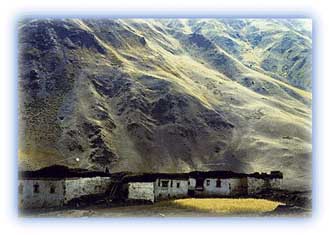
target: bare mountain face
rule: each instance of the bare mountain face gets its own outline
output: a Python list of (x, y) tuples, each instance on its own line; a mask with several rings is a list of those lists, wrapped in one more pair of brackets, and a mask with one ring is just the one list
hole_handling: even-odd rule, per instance
[(288, 20), (178, 19), (141, 20), (137, 19), (114, 20), (106, 19), (39, 19), (22, 21), (19, 25), (20, 123), (19, 164), (22, 169), (36, 169), (54, 164), (93, 169), (103, 169), (107, 166), (111, 171), (178, 172), (196, 170), (230, 170), (244, 172), (283, 170), (286, 187), (309, 188), (311, 178), (311, 49), (311, 30), (305, 20)]

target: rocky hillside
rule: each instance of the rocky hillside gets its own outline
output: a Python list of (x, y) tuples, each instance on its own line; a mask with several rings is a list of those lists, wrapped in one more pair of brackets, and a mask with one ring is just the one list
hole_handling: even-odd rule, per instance
[(309, 187), (311, 175), (311, 58), (312, 54), (311, 29), (307, 20), (198, 19), (117, 19), (26, 19), (19, 23), (19, 81), (20, 95), (19, 162), (21, 169), (36, 169), (54, 164), (99, 170), (108, 167), (112, 172), (123, 171), (148, 171), (177, 172), (196, 170), (229, 170), (246, 172), (280, 170), (284, 172), (285, 184), (290, 187)]

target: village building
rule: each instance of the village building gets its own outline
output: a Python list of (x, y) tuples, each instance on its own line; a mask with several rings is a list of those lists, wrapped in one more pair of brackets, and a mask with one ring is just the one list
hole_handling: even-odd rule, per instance
[(112, 201), (119, 200), (123, 202), (149, 202), (153, 203), (162, 200), (174, 199), (190, 197), (237, 197), (252, 196), (264, 190), (271, 189), (280, 189), (283, 177), (282, 173), (278, 171), (273, 171), (269, 173), (257, 173), (249, 174), (237, 173), (229, 171), (196, 171), (188, 173), (130, 173), (126, 172), (110, 174), (107, 172), (90, 171), (81, 169), (72, 169), (62, 166), (52, 166), (35, 171), (29, 171), (20, 173), (19, 186), (19, 207), (25, 209), (56, 207), (60, 207), (78, 202), (83, 198), (92, 196), (93, 200), (97, 197), (107, 200), (110, 198)]
[(262, 190), (269, 189), (281, 189), (282, 182), (283, 180), (283, 176), (282, 172), (278, 171), (271, 171), (270, 174), (262, 173), (258, 173), (258, 172), (251, 174), (247, 175), (248, 195), (252, 195), (261, 192)]
[(25, 209), (43, 208), (52, 207), (60, 207), (71, 203), (75, 200), (83, 196), (103, 194), (107, 191), (111, 183), (110, 175), (103, 172), (95, 172), (80, 170), (70, 169), (63, 166), (54, 166), (44, 168), (38, 171), (30, 171), (22, 172), (20, 175), (18, 190), (19, 200), (19, 207)]
[(166, 199), (181, 198), (188, 197), (188, 174), (167, 174), (163, 173), (159, 174), (155, 173), (154, 174), (150, 173), (151, 174), (144, 174), (132, 176), (129, 176), (124, 179), (124, 187), (127, 192), (127, 199), (132, 200), (144, 200), (153, 202)]
[(283, 177), (282, 173), (278, 171), (274, 171), (268, 174), (264, 173), (260, 173), (246, 174), (227, 171), (210, 171), (206, 172), (196, 171), (195, 172), (176, 174), (146, 174), (125, 178), (126, 183), (127, 197), (128, 200), (148, 200), (152, 202), (166, 199), (192, 197), (232, 197), (252, 195), (267, 189), (280, 189)]
[(194, 172), (190, 173), (189, 180), (189, 195), (199, 197), (211, 197), (230, 196), (247, 195), (248, 189), (247, 178), (245, 174), (241, 174), (228, 171), (212, 171), (208, 172)]

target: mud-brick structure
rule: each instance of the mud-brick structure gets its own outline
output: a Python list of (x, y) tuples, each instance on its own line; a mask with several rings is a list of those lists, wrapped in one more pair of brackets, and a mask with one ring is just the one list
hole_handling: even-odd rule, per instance
[(62, 166), (55, 165), (55, 166), (48, 167), (37, 171), (31, 171), (21, 172), (18, 183), (19, 207), (23, 209), (45, 208), (52, 207), (60, 207), (72, 203), (74, 200), (84, 196), (95, 195), (102, 195), (107, 191), (111, 183), (110, 175), (106, 173), (102, 172), (89, 171), (80, 169), (72, 169)]
[(123, 183), (123, 190), (126, 191), (127, 199), (130, 200), (142, 200), (149, 201), (153, 202), (165, 199), (177, 198), (181, 198), (188, 197), (188, 183), (189, 175), (184, 173), (182, 174), (174, 174), (158, 173), (148, 174), (144, 173), (146, 174), (132, 175), (128, 176), (124, 178)]
[(206, 172), (198, 171), (179, 174), (144, 174), (126, 177), (125, 180), (124, 187), (127, 191), (127, 200), (147, 200), (153, 202), (165, 199), (192, 197), (220, 197), (243, 196), (253, 195), (267, 189), (278, 189), (281, 187), (283, 176), (281, 172), (277, 171), (273, 171), (268, 174), (266, 173), (257, 173), (249, 174), (237, 173), (229, 171), (210, 171)]
[(281, 187), (283, 176), (281, 172), (277, 171), (273, 171), (269, 173), (257, 173), (249, 174), (237, 173), (229, 171), (206, 171), (208, 172), (197, 171), (186, 173), (131, 173), (125, 172), (110, 174), (107, 172), (102, 172), (90, 171), (82, 169), (72, 169), (62, 166), (55, 166), (57, 165), (34, 171), (21, 172), (18, 186), (19, 192), (19, 207), (25, 209), (55, 207), (61, 207), (66, 205), (70, 205), (84, 201), (87, 197), (90, 203), (95, 203), (97, 199), (102, 200), (108, 203), (117, 200), (124, 202), (141, 201), (153, 203), (157, 201), (177, 198), (196, 197), (225, 197), (252, 196), (266, 189), (278, 189)]

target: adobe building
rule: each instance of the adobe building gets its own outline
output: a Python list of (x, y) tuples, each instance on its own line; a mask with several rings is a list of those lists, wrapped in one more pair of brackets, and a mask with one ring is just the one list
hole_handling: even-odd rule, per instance
[(191, 197), (219, 197), (244, 196), (256, 194), (266, 189), (280, 189), (283, 177), (282, 173), (278, 171), (273, 171), (268, 174), (264, 173), (260, 173), (246, 174), (227, 171), (210, 171), (206, 172), (196, 171), (195, 172), (176, 174), (144, 174), (136, 176), (130, 176), (125, 179), (124, 185), (126, 185), (127, 195), (127, 200), (144, 200), (152, 202), (167, 199)]
[(61, 207), (68, 204), (74, 200), (83, 196), (92, 195), (104, 194), (110, 186), (111, 182), (110, 175), (103, 172), (96, 172), (79, 169), (70, 169), (63, 166), (55, 165), (50, 167), (44, 168), (37, 171), (29, 171), (21, 172), (19, 179), (18, 194), (19, 198), (19, 208), (26, 209), (57, 207)]
[(228, 171), (196, 171), (188, 173), (134, 173), (122, 172), (111, 174), (104, 172), (90, 171), (82, 169), (70, 169), (63, 166), (56, 165), (35, 171), (29, 171), (21, 172), (18, 186), (19, 190), (19, 207), (23, 209), (45, 208), (52, 207), (60, 207), (81, 201), (82, 199), (91, 198), (91, 203), (95, 203), (96, 198), (106, 201), (110, 201), (119, 200), (123, 202), (149, 202), (153, 203), (162, 200), (192, 197), (229, 197), (252, 196), (266, 189), (278, 189), (281, 187), (283, 176), (281, 172), (277, 171), (273, 171), (268, 174), (262, 173), (245, 174)]
[(188, 197), (188, 184), (189, 174), (177, 174), (155, 173), (144, 174), (127, 176), (123, 182), (123, 187), (126, 192), (127, 198), (129, 200), (143, 200), (153, 202), (165, 199), (180, 198)]

